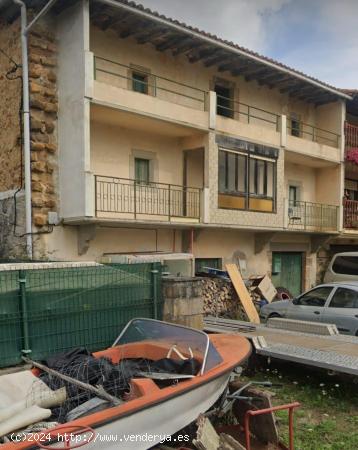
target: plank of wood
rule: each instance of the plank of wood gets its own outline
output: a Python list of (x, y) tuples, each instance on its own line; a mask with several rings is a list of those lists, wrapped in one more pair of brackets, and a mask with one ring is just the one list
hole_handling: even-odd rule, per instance
[(226, 269), (232, 282), (237, 294), (248, 317), (251, 323), (260, 323), (260, 319), (257, 311), (255, 307), (248, 291), (246, 287), (236, 264), (226, 264)]

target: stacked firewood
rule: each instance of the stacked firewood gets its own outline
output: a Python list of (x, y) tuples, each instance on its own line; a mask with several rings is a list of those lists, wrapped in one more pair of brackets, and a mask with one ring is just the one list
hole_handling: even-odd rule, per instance
[(204, 304), (204, 315), (210, 315), (242, 320), (247, 320), (246, 315), (233, 286), (230, 280), (228, 280), (221, 278), (208, 278), (203, 279), (203, 286), (202, 293)]

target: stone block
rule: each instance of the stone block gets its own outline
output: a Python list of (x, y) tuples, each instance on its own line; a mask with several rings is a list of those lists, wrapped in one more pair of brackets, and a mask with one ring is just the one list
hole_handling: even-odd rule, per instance
[(46, 172), (47, 168), (47, 165), (45, 161), (36, 161), (38, 162), (33, 162), (31, 165), (32, 170), (35, 172)]
[(43, 88), (42, 87), (42, 86), (37, 83), (33, 82), (30, 82), (30, 92), (33, 94), (37, 93), (41, 93)]
[(46, 107), (46, 102), (32, 96), (30, 102), (31, 108), (35, 108), (44, 111)]
[(47, 143), (46, 145), (46, 149), (51, 153), (55, 153), (57, 149), (57, 146), (55, 144), (51, 143)]
[(46, 121), (45, 124), (45, 129), (47, 133), (52, 134), (54, 130), (55, 126), (53, 121)]
[(45, 146), (45, 144), (41, 142), (37, 142), (31, 141), (31, 149), (34, 151), (41, 151), (46, 149), (47, 147), (47, 143)]
[(43, 226), (47, 224), (47, 215), (45, 214), (37, 213), (39, 214), (34, 214), (33, 219), (35, 225), (38, 226)]
[(46, 56), (42, 56), (41, 58), (41, 62), (44, 66), (55, 67), (57, 64), (57, 62), (55, 58)]

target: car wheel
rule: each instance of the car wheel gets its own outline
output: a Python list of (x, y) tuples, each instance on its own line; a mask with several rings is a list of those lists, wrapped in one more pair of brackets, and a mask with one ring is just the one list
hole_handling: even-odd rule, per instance
[(273, 318), (281, 318), (283, 317), (279, 314), (277, 313), (273, 313), (269, 315), (268, 318), (268, 319)]

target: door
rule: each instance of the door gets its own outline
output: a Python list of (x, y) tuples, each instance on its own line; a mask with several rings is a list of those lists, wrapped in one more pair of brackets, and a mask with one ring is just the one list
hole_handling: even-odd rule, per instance
[(291, 302), (286, 314), (286, 317), (290, 319), (304, 320), (307, 321), (320, 322), (323, 316), (325, 306), (330, 298), (333, 290), (333, 286), (321, 286), (313, 289), (309, 291), (295, 299)]
[(356, 335), (358, 328), (358, 291), (344, 287), (338, 287), (333, 294), (327, 307), (324, 309), (321, 321), (327, 323), (336, 324), (337, 327), (340, 333)]
[(272, 262), (272, 282), (277, 287), (281, 286), (287, 288), (291, 292), (293, 296), (298, 296), (302, 291), (302, 253), (290, 252), (274, 252)]

